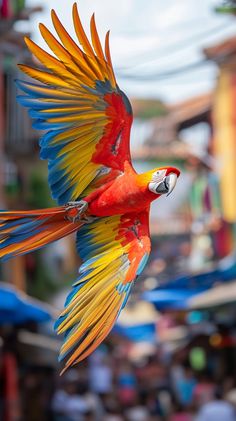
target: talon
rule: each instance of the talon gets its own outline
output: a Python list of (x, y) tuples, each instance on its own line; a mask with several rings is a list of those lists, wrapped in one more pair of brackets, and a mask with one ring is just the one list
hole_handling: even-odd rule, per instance
[(69, 202), (65, 205), (65, 209), (67, 213), (67, 219), (71, 222), (75, 223), (76, 222), (83, 221), (83, 216), (81, 219), (81, 215), (83, 215), (86, 211), (88, 208), (88, 202), (87, 202), (83, 200), (79, 201), (75, 201)]
[(88, 207), (88, 202), (82, 200), (80, 201), (74, 201), (68, 202), (65, 206), (67, 211), (71, 209), (77, 209), (81, 213), (86, 211)]

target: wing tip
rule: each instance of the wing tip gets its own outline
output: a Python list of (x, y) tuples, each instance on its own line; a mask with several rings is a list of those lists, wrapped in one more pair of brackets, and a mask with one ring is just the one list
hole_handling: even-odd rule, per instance
[(44, 36), (45, 31), (46, 32), (49, 32), (46, 26), (41, 22), (38, 24), (38, 27), (42, 36)]
[(23, 38), (25, 43), (28, 43), (26, 42), (30, 41), (32, 40), (28, 37), (30, 36), (24, 36), (24, 38)]
[(73, 11), (74, 10), (77, 10), (78, 13), (78, 7), (77, 2), (74, 2), (72, 6)]
[(25, 36), (24, 39), (24, 41), (27, 47), (32, 53), (33, 55), (34, 53), (33, 54), (32, 49), (36, 47), (36, 48), (38, 47), (36, 43), (30, 38), (27, 36)]
[(77, 3), (75, 1), (72, 6), (72, 13), (73, 19), (77, 19), (80, 20), (79, 16), (78, 7)]
[(17, 66), (22, 72), (24, 70), (22, 69), (26, 67), (26, 65), (22, 63), (18, 63)]

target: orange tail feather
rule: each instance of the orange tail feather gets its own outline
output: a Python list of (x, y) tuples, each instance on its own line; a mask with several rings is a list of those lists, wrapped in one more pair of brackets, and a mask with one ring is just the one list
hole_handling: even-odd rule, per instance
[(78, 223), (70, 222), (66, 217), (65, 207), (56, 207), (58, 208), (53, 208), (30, 211), (0, 211), (0, 258), (4, 260), (33, 251), (42, 247), (47, 244), (66, 236), (80, 228), (83, 223), (76, 222)]

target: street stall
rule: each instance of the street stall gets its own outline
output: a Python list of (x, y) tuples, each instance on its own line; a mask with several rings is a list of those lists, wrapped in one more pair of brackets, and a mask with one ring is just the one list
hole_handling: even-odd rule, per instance
[[(47, 323), (55, 317), (56, 311), (48, 305), (25, 294), (19, 291), (11, 285), (0, 282), (0, 361), (1, 395), (0, 418), (9, 421), (17, 419), (22, 415), (21, 400), (22, 394), (26, 385), (24, 380), (22, 387), (20, 387), (20, 381), (23, 368), (24, 355), (28, 356), (28, 365), (31, 359), (35, 354), (34, 350), (45, 345), (45, 337), (37, 334), (38, 325)], [(35, 346), (33, 351), (28, 345)]]

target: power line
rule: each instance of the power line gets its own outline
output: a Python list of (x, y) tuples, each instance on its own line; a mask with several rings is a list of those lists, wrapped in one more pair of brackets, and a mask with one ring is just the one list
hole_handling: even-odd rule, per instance
[[(194, 24), (201, 24), (201, 25), (205, 24), (209, 24), (209, 20), (211, 20), (209, 17), (204, 19), (200, 19), (185, 20), (170, 26), (162, 28), (159, 30), (163, 33), (169, 32), (173, 32), (175, 30), (180, 28), (183, 29), (183, 25), (186, 28), (190, 27), (192, 30)], [(150, 28), (150, 26), (147, 30), (147, 28), (131, 30), (127, 30), (127, 29), (114, 32), (113, 31), (113, 35), (120, 36), (134, 37), (136, 38), (140, 36), (140, 37), (152, 35), (158, 30), (160, 29), (156, 28)], [(229, 20), (229, 16), (227, 16), (227, 20)]]
[[(186, 75), (184, 72), (183, 75), (179, 75), (167, 78), (168, 84), (169, 85), (182, 86), (193, 85), (197, 85), (202, 86), (208, 84), (210, 80), (214, 81), (216, 77), (217, 73), (217, 71), (210, 73), (207, 72), (208, 68), (200, 68), (195, 70), (197, 70), (197, 76), (199, 76), (201, 71), (201, 78), (194, 77), (193, 73), (189, 73), (189, 75)], [(178, 77), (183, 76), (181, 79)], [(206, 71), (206, 74), (202, 73)], [(165, 79), (163, 78), (164, 79), (160, 79), (160, 81)], [(185, 77), (189, 76), (189, 78)], [(158, 83), (158, 78), (157, 81)]]
[[(153, 58), (154, 52), (154, 47), (148, 51), (146, 51), (142, 54), (136, 57), (140, 62), (135, 64), (134, 63), (126, 67), (118, 68), (118, 71), (123, 71), (141, 66), (152, 63), (157, 60), (161, 60), (169, 56), (177, 53), (187, 48), (192, 47), (192, 43), (195, 41), (198, 41), (211, 35), (217, 31), (220, 31), (225, 28), (225, 24), (223, 25), (218, 25), (210, 29), (205, 30), (199, 33), (188, 37), (183, 40), (162, 48), (158, 47), (159, 52), (164, 52), (156, 56), (158, 57)], [(135, 60), (135, 57), (131, 58)], [(235, 21), (234, 26), (235, 28)]]
[(117, 71), (118, 76), (124, 79), (134, 80), (139, 81), (160, 80), (164, 79), (178, 75), (195, 70), (196, 70), (209, 63), (207, 59), (203, 59), (194, 62), (174, 69), (161, 72), (141, 74), (140, 75), (136, 74), (128, 74)]

